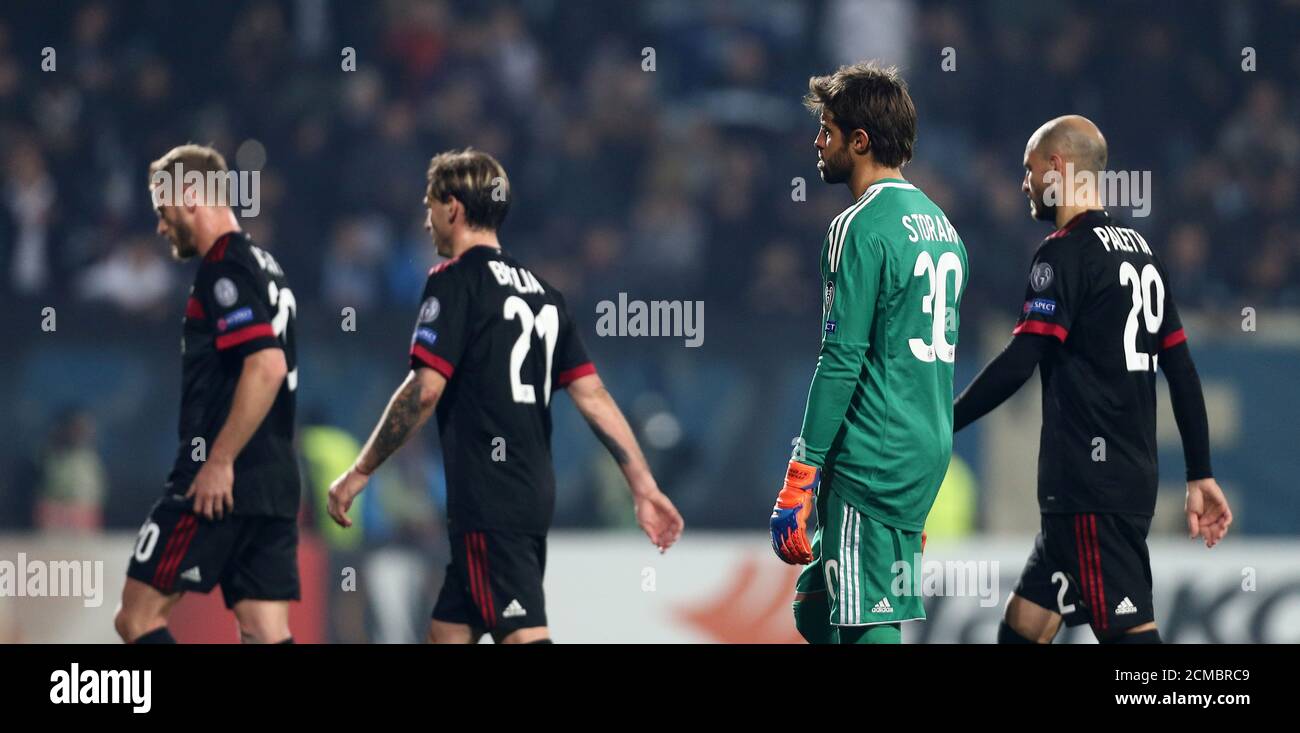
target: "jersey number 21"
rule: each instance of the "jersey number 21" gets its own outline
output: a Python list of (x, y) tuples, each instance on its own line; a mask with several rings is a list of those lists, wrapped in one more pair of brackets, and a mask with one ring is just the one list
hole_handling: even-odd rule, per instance
[(510, 357), (510, 373), (512, 397), (515, 403), (536, 404), (535, 385), (523, 383), (521, 371), (532, 345), (532, 334), (535, 330), (538, 336), (545, 341), (545, 368), (544, 405), (548, 405), (551, 388), (551, 375), (553, 356), (559, 329), (558, 309), (552, 304), (544, 305), (536, 315), (523, 298), (513, 295), (505, 299), (503, 317), (507, 320), (519, 320), (521, 332), (512, 349)]

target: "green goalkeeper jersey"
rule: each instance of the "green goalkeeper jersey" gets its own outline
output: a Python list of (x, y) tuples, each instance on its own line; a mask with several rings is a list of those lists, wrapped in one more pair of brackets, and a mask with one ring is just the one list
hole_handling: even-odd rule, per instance
[(900, 179), (883, 179), (868, 187), (860, 199), (833, 220), (822, 247), (821, 269), (824, 291), (821, 347), (801, 431), (804, 462), (823, 469), (823, 481), (849, 505), (884, 524), (911, 531), (921, 531), (950, 461), (952, 441), (953, 368), (959, 321), (958, 310), (966, 279), (967, 254), (958, 234), (939, 207), (916, 187)]

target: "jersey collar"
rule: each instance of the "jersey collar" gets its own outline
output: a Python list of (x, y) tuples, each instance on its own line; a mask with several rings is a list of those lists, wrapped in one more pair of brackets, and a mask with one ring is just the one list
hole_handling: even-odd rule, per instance
[(897, 178), (881, 178), (869, 185), (862, 195), (857, 201), (861, 201), (876, 192), (886, 188), (898, 188), (906, 190), (914, 190), (915, 186), (903, 179)]
[(1082, 211), (1060, 228), (1048, 235), (1047, 239), (1053, 239), (1063, 237), (1071, 231), (1083, 221), (1089, 214), (1099, 214), (1108, 218), (1108, 213), (1103, 209), (1093, 209)]
[(233, 237), (242, 233), (238, 230), (234, 230), (221, 235), (205, 255), (203, 261), (211, 263), (219, 262), (224, 258), (227, 247)]

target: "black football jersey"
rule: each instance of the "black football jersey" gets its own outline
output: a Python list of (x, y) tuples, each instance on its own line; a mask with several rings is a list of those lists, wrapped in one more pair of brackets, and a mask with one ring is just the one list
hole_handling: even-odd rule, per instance
[(228, 417), (245, 356), (269, 347), (284, 350), (289, 372), (270, 410), (234, 462), (233, 507), (236, 514), (294, 517), (299, 509), (300, 481), (293, 445), (297, 372), (294, 332), (296, 302), (278, 262), (240, 231), (222, 235), (202, 260), (187, 302), (182, 345), (182, 391), (178, 454), (165, 490), (171, 494), (185, 494)]
[(1160, 352), (1186, 340), (1163, 265), (1141, 234), (1100, 210), (1081, 213), (1042, 242), (1033, 259), (1020, 320), (1014, 332), (1040, 334), (1059, 339), (1062, 346), (1039, 365), (1042, 384), (1042, 423), (1038, 464), (1038, 497), (1042, 513), (1119, 512), (1152, 515), (1156, 500), (1157, 468), (1155, 377)]
[(495, 246), (478, 245), (432, 269), (428, 278), (410, 349), (410, 367), (435, 369), (449, 380), (436, 410), (446, 472), (449, 529), (453, 532), (484, 529), (500, 529), (539, 534), (547, 532), (554, 512), (555, 482), (550, 449), (551, 428), (550, 404), (557, 392), (577, 378), (595, 372), (561, 294)]

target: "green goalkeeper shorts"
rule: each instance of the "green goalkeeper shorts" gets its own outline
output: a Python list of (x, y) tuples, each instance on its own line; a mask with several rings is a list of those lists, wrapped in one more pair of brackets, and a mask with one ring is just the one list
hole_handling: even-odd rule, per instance
[(813, 535), (812, 546), (814, 561), (801, 572), (796, 584), (796, 593), (829, 592), (830, 623), (835, 626), (861, 626), (925, 619), (922, 595), (914, 590), (922, 587), (920, 582), (921, 533), (902, 530), (885, 525), (863, 514), (840, 499), (826, 482), (820, 488), (817, 504), (819, 525)]

